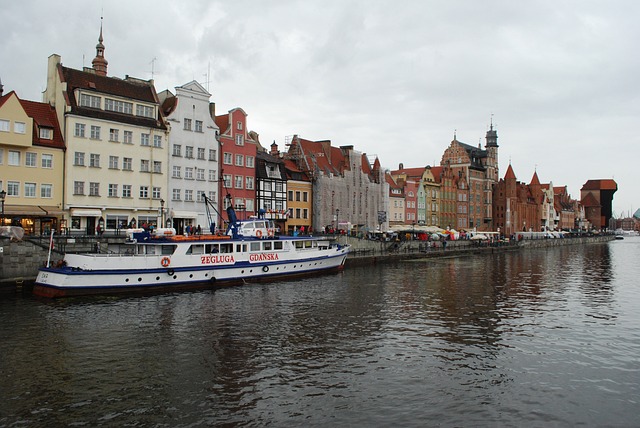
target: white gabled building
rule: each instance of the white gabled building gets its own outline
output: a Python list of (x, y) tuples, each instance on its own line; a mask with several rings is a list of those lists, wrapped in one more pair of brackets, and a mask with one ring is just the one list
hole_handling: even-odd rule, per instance
[[(219, 167), (218, 163), (219, 143), (219, 129), (212, 117), (214, 107), (210, 100), (211, 94), (195, 80), (176, 88), (175, 96), (168, 89), (159, 94), (162, 105), (163, 112), (169, 123), (171, 130), (169, 138), (169, 166), (167, 214), (167, 224), (181, 234), (190, 226), (195, 229), (199, 226), (205, 234), (210, 232), (210, 222), (207, 215), (203, 194), (213, 201), (217, 211)], [(210, 210), (213, 223), (220, 224), (219, 217), (215, 210)]]

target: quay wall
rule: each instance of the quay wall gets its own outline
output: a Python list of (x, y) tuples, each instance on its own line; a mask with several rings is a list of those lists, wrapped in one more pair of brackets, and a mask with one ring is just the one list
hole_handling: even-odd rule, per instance
[[(343, 236), (337, 239), (341, 243), (353, 246), (345, 266), (371, 264), (397, 261), (405, 259), (418, 258), (462, 256), (466, 254), (476, 254), (555, 246), (584, 244), (609, 241), (615, 238), (611, 235), (602, 235), (576, 238), (556, 239), (524, 240), (517, 243), (492, 246), (472, 241), (448, 241), (445, 250), (440, 242), (428, 246), (426, 242), (419, 241), (387, 242), (374, 241)], [(45, 237), (25, 237), (23, 241), (13, 242), (5, 238), (0, 238), (0, 292), (13, 292), (24, 283), (30, 284), (35, 280), (39, 268), (46, 265), (49, 249), (49, 240)], [(105, 251), (110, 245), (122, 243), (123, 236), (104, 236), (64, 237), (56, 237), (51, 257), (52, 263), (60, 260), (66, 252), (75, 253)]]

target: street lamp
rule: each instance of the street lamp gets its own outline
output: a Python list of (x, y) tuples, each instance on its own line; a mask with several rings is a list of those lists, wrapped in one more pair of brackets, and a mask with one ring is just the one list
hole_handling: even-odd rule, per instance
[(2, 223), (0, 225), (4, 226), (5, 219), (4, 212), (4, 207), (6, 195), (6, 191), (5, 190), (1, 190), (3, 191), (0, 191), (1, 210), (2, 219)]
[(164, 199), (162, 199), (160, 200), (161, 208), (161, 227), (165, 227), (164, 214), (164, 206), (165, 202)]

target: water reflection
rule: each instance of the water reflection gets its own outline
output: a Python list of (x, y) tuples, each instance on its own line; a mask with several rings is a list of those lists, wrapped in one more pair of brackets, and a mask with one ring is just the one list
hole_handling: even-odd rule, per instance
[(640, 322), (633, 316), (640, 308), (640, 299), (636, 290), (638, 243), (609, 244), (522, 251), (483, 256), (421, 260), (347, 270), (342, 274), (288, 282), (139, 298), (65, 300), (49, 303), (21, 298), (0, 301), (0, 323), (14, 327), (0, 330), (0, 391), (7, 399), (0, 402), (0, 425), (143, 425), (176, 426), (219, 425), (386, 425), (423, 426), (435, 421), (447, 425), (509, 425), (563, 425), (608, 423), (600, 414), (616, 414), (616, 423), (635, 420), (635, 405), (614, 398), (638, 394), (638, 383), (628, 380), (640, 372), (636, 357), (640, 349)]

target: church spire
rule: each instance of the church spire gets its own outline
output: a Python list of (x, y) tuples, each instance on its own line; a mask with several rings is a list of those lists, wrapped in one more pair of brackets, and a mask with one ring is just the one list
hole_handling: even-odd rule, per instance
[(102, 23), (103, 17), (101, 17), (100, 33), (99, 36), (98, 43), (96, 46), (96, 56), (91, 63), (96, 74), (104, 76), (108, 75), (107, 74), (107, 69), (108, 61), (104, 57), (104, 51), (103, 38)]

